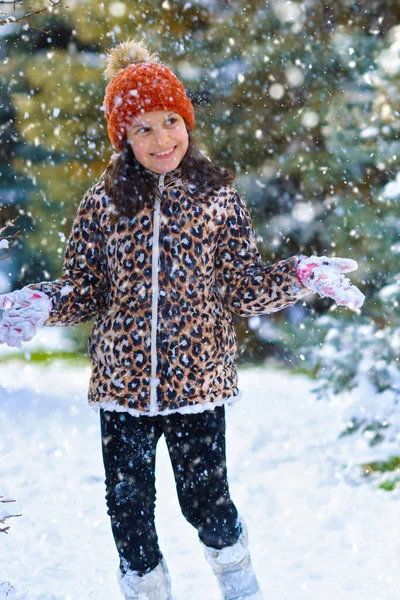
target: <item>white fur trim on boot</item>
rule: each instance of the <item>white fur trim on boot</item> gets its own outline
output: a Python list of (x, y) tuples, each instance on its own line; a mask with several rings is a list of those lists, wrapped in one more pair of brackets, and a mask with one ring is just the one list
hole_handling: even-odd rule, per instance
[(128, 570), (126, 574), (122, 574), (118, 567), (117, 577), (120, 588), (124, 596), (125, 600), (173, 600), (171, 594), (171, 583), (167, 566), (163, 558), (160, 563), (151, 571), (141, 576), (135, 571)]
[(263, 596), (251, 563), (250, 554), (248, 550), (248, 539), (247, 528), (242, 518), (239, 519), (242, 526), (242, 532), (237, 543), (231, 546), (220, 549), (217, 549), (203, 545), (205, 556), (217, 578), (220, 590), (222, 594), (223, 600), (263, 600)]

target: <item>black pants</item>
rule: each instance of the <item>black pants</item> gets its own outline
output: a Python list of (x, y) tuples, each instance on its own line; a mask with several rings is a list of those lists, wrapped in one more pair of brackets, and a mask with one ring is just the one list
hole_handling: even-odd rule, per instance
[(232, 545), (237, 541), (241, 531), (237, 511), (230, 497), (227, 479), (225, 441), (225, 408), (221, 406), (201, 413), (184, 415), (177, 413), (166, 416), (133, 416), (125, 412), (100, 411), (103, 456), (105, 471), (107, 513), (110, 517), (113, 535), (120, 558), (121, 571), (131, 569), (142, 574), (152, 570), (162, 558), (155, 527), (154, 514), (156, 496), (155, 483), (155, 459), (157, 442), (164, 433), (173, 469), (180, 506), (184, 516), (197, 530), (200, 539), (204, 544), (218, 549)]

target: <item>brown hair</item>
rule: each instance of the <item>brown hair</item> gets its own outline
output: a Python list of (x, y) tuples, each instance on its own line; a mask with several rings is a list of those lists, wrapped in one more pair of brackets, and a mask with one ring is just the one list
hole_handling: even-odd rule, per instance
[[(110, 162), (104, 174), (105, 193), (112, 199), (117, 211), (111, 217), (111, 222), (114, 226), (121, 216), (133, 217), (148, 203), (152, 203), (154, 197), (158, 192), (156, 180), (148, 170), (144, 168), (134, 155), (132, 148), (125, 135), (122, 144), (122, 148), (118, 157)], [(189, 142), (187, 151), (179, 166), (181, 170), (181, 177), (184, 182), (194, 184), (197, 189), (202, 188), (202, 192), (206, 194), (223, 186), (231, 184), (236, 177), (230, 169), (214, 165), (199, 147), (187, 126)]]

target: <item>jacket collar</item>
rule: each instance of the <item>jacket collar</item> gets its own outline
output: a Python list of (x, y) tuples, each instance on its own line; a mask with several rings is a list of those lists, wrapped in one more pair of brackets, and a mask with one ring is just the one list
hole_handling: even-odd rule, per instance
[[(182, 180), (181, 174), (181, 170), (178, 166), (178, 168), (168, 172), (164, 174), (164, 188), (172, 188), (178, 185), (182, 185), (184, 188), (185, 198), (191, 203), (201, 203), (203, 200), (203, 196), (201, 190), (198, 190), (196, 185)], [(151, 175), (155, 181), (158, 187), (160, 183), (160, 179), (162, 174), (153, 172), (145, 168), (145, 171)]]
[[(164, 188), (168, 186), (174, 186), (174, 184), (183, 184), (185, 191), (186, 198), (191, 202), (198, 202), (202, 200), (202, 192), (198, 190), (196, 185), (182, 180), (181, 175), (182, 175), (180, 166), (178, 168), (168, 172), (164, 174)], [(144, 168), (147, 173), (152, 176), (158, 186), (160, 182), (160, 178), (162, 174), (151, 171), (146, 168)]]
[[(164, 186), (166, 186), (176, 180), (176, 181), (181, 178), (181, 168), (179, 167), (175, 169), (165, 173), (164, 176)], [(157, 184), (158, 186), (160, 181), (162, 174), (154, 172), (144, 167), (144, 170), (154, 179)]]

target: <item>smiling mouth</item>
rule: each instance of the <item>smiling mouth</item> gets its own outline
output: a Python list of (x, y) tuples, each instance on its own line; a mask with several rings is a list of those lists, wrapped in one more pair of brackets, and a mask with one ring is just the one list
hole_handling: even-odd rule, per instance
[(156, 158), (162, 159), (170, 157), (174, 152), (176, 150), (177, 146), (174, 146), (172, 149), (162, 153), (152, 153), (151, 155)]

